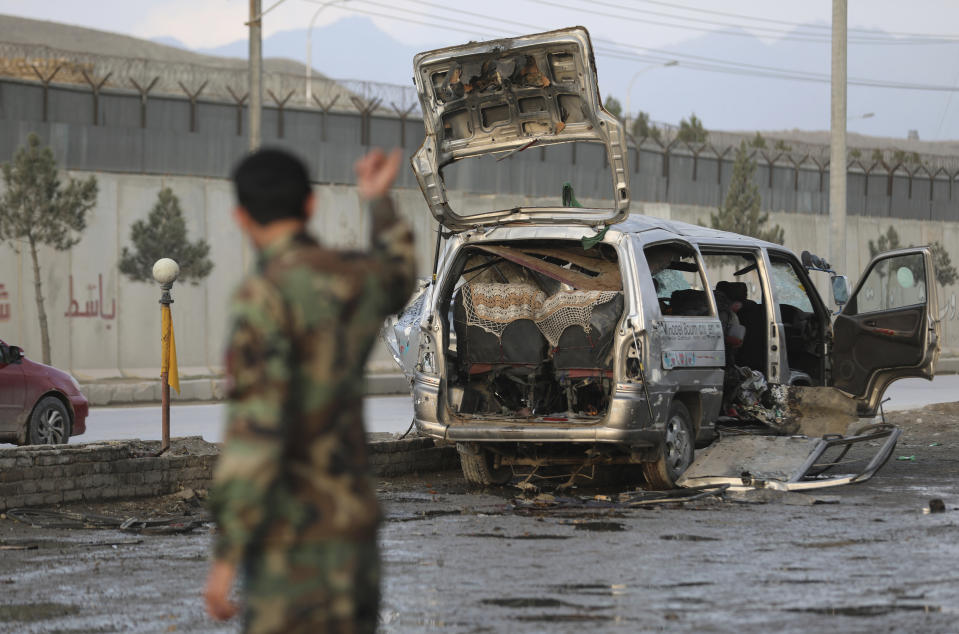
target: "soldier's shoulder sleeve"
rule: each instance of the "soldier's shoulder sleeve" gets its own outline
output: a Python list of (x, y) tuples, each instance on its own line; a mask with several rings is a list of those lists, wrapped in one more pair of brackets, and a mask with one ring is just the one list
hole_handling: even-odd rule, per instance
[(292, 343), (287, 328), (286, 309), (282, 295), (271, 281), (261, 276), (254, 276), (244, 281), (234, 294), (230, 306), (230, 332), (227, 344), (227, 373), (229, 396), (223, 447), (215, 470), (211, 505), (219, 529), (214, 549), (216, 557), (236, 563), (241, 559), (251, 539), (265, 520), (266, 501), (278, 478), (286, 432), (283, 414), (292, 374)]
[(412, 229), (409, 224), (397, 213), (392, 199), (385, 196), (368, 202), (371, 221), (371, 255), (377, 261), (380, 285), (387, 299), (386, 314), (395, 313), (401, 309), (412, 292), (415, 278), (415, 248)]

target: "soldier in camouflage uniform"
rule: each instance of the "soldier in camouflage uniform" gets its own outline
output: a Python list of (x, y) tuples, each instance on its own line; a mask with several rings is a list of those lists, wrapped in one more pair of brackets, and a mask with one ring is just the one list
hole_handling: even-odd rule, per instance
[(370, 207), (371, 250), (367, 253), (330, 250), (319, 245), (304, 229), (314, 206), (306, 171), (299, 161), (281, 150), (262, 150), (243, 160), (233, 173), (239, 202), (234, 217), (257, 248), (258, 265), (233, 294), (227, 360), (230, 388), (225, 440), (215, 472), (211, 504), (218, 528), (206, 594), (208, 612), (216, 619), (230, 618), (237, 609), (227, 598), (238, 568), (244, 573), (244, 614), (246, 632), (373, 632), (376, 628), (379, 597), (379, 558), (375, 541), (380, 511), (369, 479), (363, 419), (364, 367), (384, 317), (399, 310), (411, 292), (415, 272), (412, 232), (396, 215), (387, 194), (398, 169), (400, 156), (374, 151), (356, 164), (358, 190)]

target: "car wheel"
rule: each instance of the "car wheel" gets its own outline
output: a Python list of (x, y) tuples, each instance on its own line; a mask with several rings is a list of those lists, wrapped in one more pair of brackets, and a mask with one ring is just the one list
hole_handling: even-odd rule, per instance
[(679, 477), (683, 474), (693, 461), (695, 436), (693, 427), (687, 408), (680, 402), (674, 400), (670, 407), (669, 414), (667, 419), (662, 450), (657, 460), (643, 464), (643, 471), (648, 485), (654, 490), (668, 490), (674, 488)]
[(55, 397), (47, 396), (40, 400), (35, 407), (30, 417), (27, 438), (29, 444), (37, 445), (42, 444), (64, 444), (68, 442), (70, 431), (70, 420), (68, 411), (61, 401)]
[(460, 458), (461, 466), (464, 476), (468, 483), (479, 486), (485, 486), (502, 485), (508, 483), (512, 477), (512, 470), (509, 466), (494, 467), (495, 462), (493, 453), (473, 443), (457, 443), (456, 447)]

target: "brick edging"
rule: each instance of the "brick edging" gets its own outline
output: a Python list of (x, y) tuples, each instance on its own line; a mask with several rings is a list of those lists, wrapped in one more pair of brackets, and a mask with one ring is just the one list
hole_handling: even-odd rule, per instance
[[(0, 512), (10, 508), (37, 506), (82, 501), (103, 501), (112, 499), (166, 495), (185, 488), (202, 489), (209, 487), (218, 452), (217, 446), (206, 442), (201, 437), (173, 438), (170, 451), (158, 457), (159, 441), (113, 441), (74, 445), (45, 446), (41, 445), (0, 449)], [(371, 471), (377, 478), (458, 468), (458, 457), (453, 447), (436, 447), (430, 438), (410, 438), (401, 440), (375, 440), (369, 443)]]

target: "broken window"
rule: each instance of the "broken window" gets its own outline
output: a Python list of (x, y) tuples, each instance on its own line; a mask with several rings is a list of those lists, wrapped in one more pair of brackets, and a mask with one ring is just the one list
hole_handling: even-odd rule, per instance
[(824, 361), (823, 357), (824, 319), (816, 313), (807, 289), (807, 278), (801, 271), (795, 261), (785, 256), (770, 253), (770, 279), (773, 290), (773, 296), (779, 310), (786, 347), (788, 365), (790, 372), (789, 383), (805, 385), (822, 385)]
[(676, 242), (648, 246), (644, 251), (653, 281), (659, 303), (664, 316), (709, 316), (713, 314), (711, 303), (707, 294), (705, 281), (694, 250), (690, 246)]

